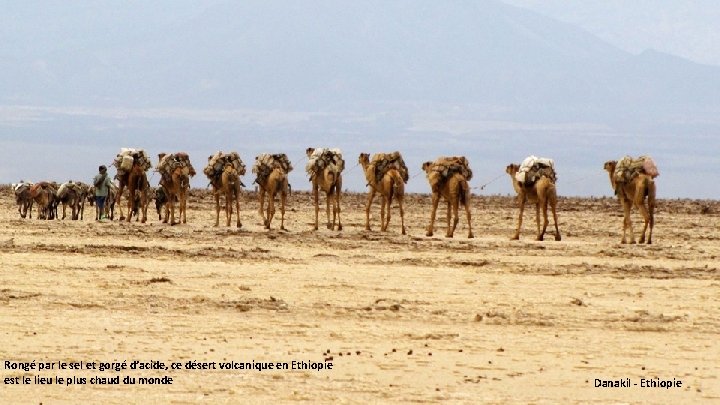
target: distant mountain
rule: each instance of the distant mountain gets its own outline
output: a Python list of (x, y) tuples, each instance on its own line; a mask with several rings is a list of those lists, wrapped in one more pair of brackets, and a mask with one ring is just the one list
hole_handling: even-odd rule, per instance
[(653, 116), (720, 105), (720, 68), (704, 66), (653, 51), (632, 56), (575, 27), (498, 1), (294, 1), (218, 1), (181, 18), (154, 21), (146, 16), (140, 20), (142, 27), (114, 27), (112, 33), (94, 41), (84, 39), (77, 44), (32, 42), (14, 46), (0, 60), (0, 80), (2, 103), (93, 105), (280, 108), (332, 110), (351, 106), (390, 103), (468, 103), (501, 107), (509, 119), (555, 120), (562, 119), (606, 119), (642, 108)]

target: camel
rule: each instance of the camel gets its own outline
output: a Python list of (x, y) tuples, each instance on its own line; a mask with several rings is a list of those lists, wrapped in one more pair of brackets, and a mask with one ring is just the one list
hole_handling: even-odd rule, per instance
[[(506, 167), (506, 173), (510, 175), (513, 187), (517, 194), (517, 198), (520, 208), (517, 227), (515, 234), (511, 239), (514, 240), (519, 240), (520, 232), (522, 225), (525, 202), (535, 203), (536, 207), (536, 212), (537, 234), (536, 240), (540, 241), (544, 240), (544, 235), (549, 224), (547, 210), (549, 204), (553, 215), (555, 231), (555, 241), (561, 241), (561, 235), (558, 226), (558, 222), (556, 210), (557, 204), (557, 194), (556, 187), (552, 179), (544, 175), (530, 186), (526, 186), (517, 181), (515, 176), (519, 170), (520, 166), (516, 164), (511, 164)], [(543, 214), (543, 226), (540, 225), (540, 213), (541, 207)]]
[[(138, 161), (138, 159), (134, 159), (131, 169), (127, 171), (120, 172), (115, 176), (119, 182), (119, 189), (117, 195), (117, 202), (120, 212), (120, 221), (127, 220), (125, 221), (130, 222), (132, 214), (134, 202), (134, 198), (129, 198), (128, 205), (128, 217), (126, 218), (122, 208), (122, 199), (125, 188), (128, 187), (128, 196), (135, 196), (138, 185), (148, 184), (145, 171)], [(146, 181), (142, 181), (143, 177)]]
[(57, 189), (52, 183), (44, 182), (34, 184), (30, 189), (30, 195), (37, 206), (38, 214), (38, 219), (44, 219), (48, 220), (56, 218), (56, 209), (57, 205), (56, 200), (57, 199), (56, 194)]
[[(167, 202), (165, 206), (165, 217), (162, 223), (167, 223), (170, 219), (170, 225), (175, 225), (181, 223), (175, 221), (175, 202), (177, 201), (179, 210), (178, 217), (183, 223), (187, 223), (186, 214), (187, 196), (187, 192), (189, 188), (189, 176), (183, 172), (183, 167), (179, 166), (175, 166), (170, 173), (163, 173), (161, 183), (164, 193), (167, 198)], [(162, 153), (158, 155), (161, 162), (166, 154)]]
[[(636, 243), (630, 214), (633, 206), (637, 207), (644, 219), (644, 227), (639, 242), (641, 244), (645, 243), (646, 232), (649, 226), (649, 231), (647, 239), (647, 244), (652, 244), (652, 233), (654, 225), (654, 217), (656, 189), (655, 183), (652, 177), (644, 173), (640, 173), (628, 182), (616, 182), (614, 175), (617, 165), (617, 161), (609, 161), (604, 164), (604, 168), (609, 174), (611, 184), (616, 193), (624, 211), (623, 234), (621, 242), (623, 244), (627, 243), (626, 235), (628, 228), (630, 233), (630, 244)], [(647, 208), (645, 204), (645, 197), (647, 197)]]
[(16, 199), (16, 203), (18, 206), (18, 212), (22, 218), (26, 218), (29, 214), (29, 218), (32, 218), (32, 208), (34, 200), (30, 193), (30, 188), (32, 185), (32, 183), (26, 183), (22, 182), (13, 185), (13, 187)]
[[(375, 178), (373, 171), (374, 169), (370, 164), (370, 155), (366, 153), (360, 153), (358, 161), (363, 168), (366, 179), (370, 188), (366, 208), (366, 224), (365, 228), (368, 232), (371, 229), (369, 223), (369, 212), (376, 192), (380, 194), (382, 199), (381, 206), (381, 231), (386, 232), (389, 225), (391, 214), (391, 208), (393, 197), (398, 200), (400, 214), (402, 235), (406, 234), (404, 222), (404, 210), (403, 206), (404, 188), (404, 182), (402, 176), (398, 170), (394, 168), (389, 169), (379, 180)], [(387, 206), (387, 218), (384, 214)]]
[(220, 208), (220, 198), (222, 194), (225, 198), (226, 226), (230, 226), (233, 212), (233, 204), (235, 205), (236, 219), (236, 228), (242, 228), (240, 217), (240, 202), (241, 184), (239, 173), (231, 163), (227, 163), (224, 167), (220, 177), (214, 177), (211, 181), (216, 204), (216, 221), (214, 226), (219, 226)]
[[(342, 225), (340, 217), (341, 207), (340, 208), (342, 184), (342, 175), (340, 170), (334, 166), (327, 166), (320, 172), (313, 172), (311, 179), (314, 204), (315, 204), (315, 219), (314, 230), (318, 230), (319, 214), (319, 191), (322, 190), (326, 195), (326, 203), (327, 229), (334, 230), (336, 218), (338, 225), (338, 231), (342, 231)], [(309, 159), (315, 150), (314, 148), (306, 148), (306, 154)], [(330, 206), (332, 202), (332, 219), (331, 221)]]
[[(431, 182), (432, 196), (432, 206), (430, 223), (426, 233), (428, 237), (433, 236), (434, 226), (437, 208), (441, 197), (447, 201), (447, 224), (446, 237), (452, 238), (455, 230), (459, 221), (459, 217), (458, 213), (460, 203), (465, 207), (468, 225), (468, 238), (474, 238), (471, 224), (470, 201), (470, 188), (466, 178), (462, 173), (456, 172), (449, 177), (436, 182)], [(423, 162), (422, 169), (428, 174), (430, 174), (433, 162)], [(451, 210), (452, 208), (453, 222), (451, 227)]]
[(71, 209), (71, 219), (74, 220), (83, 219), (84, 211), (84, 205), (88, 190), (88, 186), (82, 183), (76, 183), (76, 186), (64, 185), (58, 190), (58, 200), (62, 205), (62, 219), (66, 219), (66, 211), (68, 205)]
[[(275, 213), (275, 196), (280, 192), (280, 202), (281, 224), (280, 229), (285, 231), (284, 222), (285, 208), (289, 186), (286, 172), (283, 168), (279, 166), (274, 167), (268, 176), (263, 180), (262, 184), (258, 184), (259, 188), (258, 196), (260, 205), (259, 212), (264, 224), (265, 229), (270, 229), (270, 225)], [(266, 194), (268, 198), (267, 217), (264, 211), (264, 202)]]
[(133, 215), (137, 216), (136, 221), (140, 220), (142, 223), (146, 223), (147, 219), (148, 197), (148, 193), (150, 188), (146, 173), (140, 166), (134, 165), (130, 174), (128, 184), (128, 201), (128, 209), (129, 213), (126, 219), (127, 222), (131, 222)]

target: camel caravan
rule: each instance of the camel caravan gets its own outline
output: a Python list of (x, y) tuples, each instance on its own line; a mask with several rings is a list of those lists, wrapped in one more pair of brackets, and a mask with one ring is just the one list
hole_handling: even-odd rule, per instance
[[(114, 178), (118, 183), (108, 182), (102, 211), (96, 203), (97, 186), (75, 181), (62, 183), (43, 181), (35, 183), (22, 181), (11, 185), (20, 218), (31, 218), (36, 207), (36, 219), (67, 219), (83, 221), (85, 202), (96, 207), (95, 220), (114, 219), (115, 206), (119, 206), (121, 222), (133, 219), (146, 223), (148, 204), (154, 199), (159, 221), (173, 225), (187, 222), (187, 201), (191, 179), (196, 173), (187, 153), (159, 154), (155, 171), (160, 174), (159, 187), (151, 188), (146, 174), (153, 166), (148, 155), (143, 149), (121, 148), (112, 163), (117, 172)], [(632, 208), (636, 207), (645, 223), (638, 243), (652, 243), (656, 194), (655, 178), (660, 174), (654, 161), (648, 156), (632, 157), (626, 156), (618, 160), (607, 161), (604, 166), (624, 214), (621, 243), (636, 243), (630, 216)], [(519, 164), (511, 163), (505, 169), (516, 194), (519, 212), (512, 241), (520, 238), (526, 203), (535, 204), (536, 222), (536, 240), (543, 241), (549, 225), (548, 208), (552, 213), (555, 241), (562, 241), (558, 221), (557, 175), (554, 160), (530, 155)], [(469, 238), (473, 238), (470, 182), (474, 175), (465, 156), (450, 156), (424, 162), (421, 166), (431, 190), (430, 220), (424, 234), (429, 237), (434, 235), (437, 210), (442, 199), (446, 204), (446, 237), (452, 238), (459, 223), (460, 207), (464, 207)], [(380, 196), (380, 232), (388, 232), (394, 205), (399, 208), (401, 234), (406, 235), (404, 204), (405, 187), (411, 176), (400, 151), (373, 154), (361, 153), (356, 166), (361, 166), (368, 190), (365, 212), (365, 231), (371, 231), (370, 211), (376, 195)], [(327, 229), (342, 231), (342, 188), (345, 162), (340, 149), (308, 147), (305, 151), (307, 162), (305, 169), (311, 185), (312, 202), (315, 209), (313, 229), (318, 231), (320, 219), (320, 194), (325, 197)], [(255, 157), (252, 169), (255, 179), (261, 223), (265, 229), (270, 229), (276, 212), (275, 203), (279, 202), (281, 230), (285, 230), (285, 216), (287, 200), (291, 190), (287, 175), (294, 169), (285, 153), (264, 153)], [(220, 225), (221, 199), (224, 199), (225, 226), (231, 226), (234, 214), (236, 227), (241, 228), (240, 201), (246, 167), (238, 152), (218, 152), (209, 157), (204, 170), (215, 199), (215, 227)], [(127, 197), (127, 216), (121, 203)], [(62, 216), (57, 214), (62, 204)]]

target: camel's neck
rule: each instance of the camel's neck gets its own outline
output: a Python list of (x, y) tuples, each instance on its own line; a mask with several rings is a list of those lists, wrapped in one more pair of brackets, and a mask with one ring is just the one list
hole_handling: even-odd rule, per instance
[(364, 174), (368, 183), (370, 183), (372, 176), (370, 172), (368, 172), (369, 163), (367, 162), (361, 162), (361, 166), (363, 169)]
[(617, 184), (616, 182), (613, 174), (614, 170), (608, 170), (609, 179), (612, 187), (615, 190), (617, 190)]
[(509, 174), (511, 179), (511, 181), (513, 188), (519, 196), (523, 191), (521, 187), (515, 177), (517, 172), (513, 172)]

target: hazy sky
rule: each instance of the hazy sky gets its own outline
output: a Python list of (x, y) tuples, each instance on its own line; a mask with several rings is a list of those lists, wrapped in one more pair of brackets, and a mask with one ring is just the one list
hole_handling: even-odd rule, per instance
[[(414, 193), (429, 191), (420, 164), (443, 155), (468, 155), (475, 175), (472, 184), (480, 194), (512, 194), (511, 182), (502, 175), (505, 166), (530, 154), (554, 158), (559, 170), (558, 187), (562, 195), (612, 195), (602, 165), (605, 160), (640, 154), (652, 154), (660, 168), (658, 194), (662, 197), (719, 198), (718, 188), (706, 185), (720, 163), (720, 69), (691, 62), (720, 65), (719, 4), (713, 1), (656, 1), (462, 0), (442, 2), (435, 0), (309, 0), (295, 3), (278, 0), (36, 1), (3, 1), (0, 29), (0, 184), (26, 180), (90, 180), (100, 164), (109, 164), (121, 147), (145, 148), (153, 157), (159, 152), (188, 151), (199, 173), (209, 155), (218, 150), (236, 150), (250, 167), (256, 154), (286, 152), (296, 165), (290, 177), (294, 189), (309, 189), (303, 152), (307, 146), (341, 147), (346, 153), (345, 188), (362, 192), (366, 184), (356, 164), (358, 154), (402, 150), (413, 176), (407, 188)], [(207, 185), (202, 173), (191, 182), (195, 187)], [(482, 192), (478, 187), (500, 176)]]
[(707, 64), (720, 65), (720, 2), (713, 0), (611, 0), (596, 1), (577, 0), (504, 0), (507, 3), (530, 9), (568, 23), (574, 24), (621, 48), (634, 53), (639, 53), (646, 49), (653, 49), (684, 57), (697, 62)]

